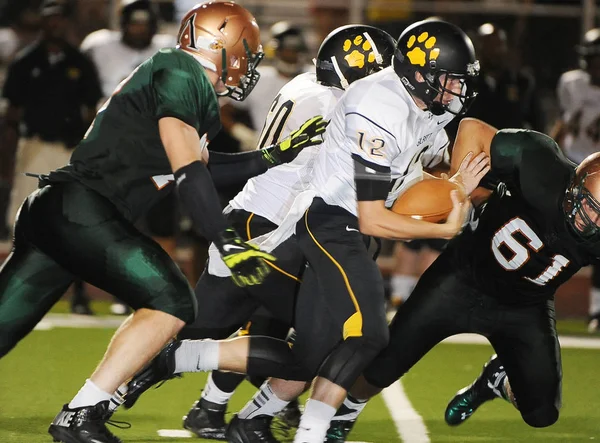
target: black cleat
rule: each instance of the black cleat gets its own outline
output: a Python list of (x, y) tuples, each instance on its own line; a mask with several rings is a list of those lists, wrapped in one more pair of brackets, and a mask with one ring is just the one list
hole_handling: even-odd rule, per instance
[(226, 428), (225, 419), (225, 413), (227, 408), (227, 404), (219, 404), (211, 402), (201, 398), (199, 401), (195, 402), (192, 408), (187, 415), (183, 417), (183, 427), (197, 435), (199, 438), (219, 440), (226, 440), (225, 432)]
[(143, 393), (155, 384), (180, 376), (174, 373), (175, 367), (175, 351), (181, 346), (181, 341), (175, 340), (164, 347), (156, 357), (145, 367), (136, 374), (129, 382), (127, 388), (127, 392), (124, 397), (124, 401), (123, 406), (127, 409), (133, 407), (136, 402)]
[(124, 429), (130, 427), (129, 423), (122, 422), (108, 421), (112, 414), (109, 410), (109, 401), (104, 401), (95, 405), (71, 409), (65, 404), (62, 409), (52, 422), (48, 430), (49, 434), (54, 438), (53, 442), (74, 443), (123, 443), (120, 439), (114, 435), (106, 428), (106, 424), (111, 424)]
[(484, 366), (481, 374), (472, 384), (458, 391), (448, 404), (445, 413), (445, 420), (448, 425), (455, 426), (460, 424), (467, 420), (477, 409), (481, 405), (486, 402), (502, 396), (500, 389), (506, 375), (504, 368), (495, 354)]
[(280, 443), (273, 435), (270, 428), (273, 417), (267, 416), (261, 416), (250, 419), (239, 419), (237, 415), (235, 415), (227, 427), (226, 436), (228, 443)]
[(342, 443), (346, 441), (346, 438), (352, 429), (355, 423), (355, 420), (332, 420), (332, 421), (326, 435), (325, 443)]
[(290, 428), (298, 428), (300, 422), (301, 414), (299, 403), (297, 399), (290, 401), (286, 407), (275, 416), (279, 420)]

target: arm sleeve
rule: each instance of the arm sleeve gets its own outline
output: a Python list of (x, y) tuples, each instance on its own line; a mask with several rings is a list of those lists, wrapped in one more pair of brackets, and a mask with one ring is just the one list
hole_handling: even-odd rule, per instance
[(211, 151), (208, 167), (214, 183), (217, 188), (222, 188), (243, 185), (251, 178), (267, 171), (268, 167), (267, 163), (264, 161), (263, 154), (261, 150), (251, 151), (231, 154)]
[(178, 195), (184, 209), (189, 215), (192, 220), (194, 228), (203, 236), (208, 240), (212, 242), (219, 238), (219, 234), (230, 226), (222, 213), (222, 209), (219, 198), (212, 181), (211, 177), (203, 163), (199, 161), (195, 161), (175, 171), (174, 175), (176, 182), (176, 187)]
[(199, 107), (201, 100), (196, 82), (191, 72), (189, 72), (180, 67), (175, 67), (171, 68), (162, 68), (155, 72), (153, 76), (153, 86), (156, 98), (156, 118), (171, 117), (176, 118), (199, 130), (201, 115)]

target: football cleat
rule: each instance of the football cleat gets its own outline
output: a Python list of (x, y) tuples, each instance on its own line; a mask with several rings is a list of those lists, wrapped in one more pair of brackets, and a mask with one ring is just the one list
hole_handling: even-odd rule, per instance
[(346, 438), (352, 429), (355, 423), (355, 420), (334, 420), (330, 423), (330, 427), (327, 431), (326, 436), (325, 443), (342, 443), (346, 441)]
[(228, 443), (280, 443), (273, 435), (271, 431), (271, 423), (274, 417), (268, 416), (261, 416), (250, 419), (240, 419), (236, 414), (227, 427), (226, 436)]
[(448, 404), (445, 413), (445, 420), (448, 425), (455, 426), (464, 422), (485, 402), (503, 396), (500, 390), (506, 376), (504, 368), (495, 354), (484, 366), (482, 372), (476, 380), (470, 385), (458, 391)]
[(136, 402), (143, 393), (155, 384), (180, 376), (174, 373), (175, 367), (175, 351), (181, 346), (181, 341), (175, 340), (170, 343), (162, 349), (158, 355), (145, 367), (136, 374), (128, 383), (123, 405), (127, 409), (133, 407)]
[(192, 408), (187, 415), (183, 417), (183, 427), (197, 435), (199, 438), (219, 440), (226, 440), (225, 432), (226, 428), (225, 419), (225, 413), (227, 408), (227, 404), (219, 404), (211, 402), (201, 398), (199, 401), (195, 402)]
[(109, 410), (109, 401), (104, 401), (95, 405), (70, 409), (66, 403), (62, 409), (52, 422), (48, 430), (49, 434), (53, 437), (53, 442), (74, 443), (123, 443), (120, 439), (114, 435), (106, 428), (106, 424), (110, 424), (123, 429), (131, 427), (129, 423), (113, 421), (108, 420), (112, 414)]
[(290, 428), (296, 428), (299, 426), (301, 415), (298, 399), (289, 402), (283, 410), (279, 412), (276, 416), (281, 422)]

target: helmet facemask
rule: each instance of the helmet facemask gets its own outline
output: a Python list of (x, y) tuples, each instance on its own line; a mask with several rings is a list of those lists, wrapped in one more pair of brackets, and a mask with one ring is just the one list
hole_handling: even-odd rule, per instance
[(569, 225), (576, 234), (584, 241), (596, 241), (600, 240), (600, 203), (594, 196), (585, 186), (586, 179), (588, 178), (588, 174), (583, 174), (580, 179), (576, 176), (572, 184), (567, 190), (563, 204), (563, 208)]
[(227, 83), (228, 71), (228, 65), (234, 66), (239, 65), (240, 61), (237, 57), (233, 56), (231, 61), (230, 59), (228, 64), (226, 48), (222, 48), (222, 68), (220, 78), (226, 89), (226, 91), (216, 94), (221, 97), (229, 97), (237, 101), (243, 101), (253, 90), (260, 78), (260, 74), (257, 70), (257, 67), (265, 55), (262, 51), (253, 54), (250, 49), (246, 40), (247, 39), (243, 39), (243, 43), (246, 53), (247, 68), (245, 74), (241, 76), (237, 85), (231, 85)]

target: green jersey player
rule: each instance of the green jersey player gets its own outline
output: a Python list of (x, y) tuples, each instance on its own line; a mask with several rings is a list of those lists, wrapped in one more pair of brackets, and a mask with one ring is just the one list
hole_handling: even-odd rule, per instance
[(197, 310), (194, 294), (182, 272), (159, 245), (138, 231), (133, 223), (159, 199), (176, 187), (183, 206), (188, 210), (195, 226), (205, 237), (216, 244), (236, 283), (242, 286), (260, 284), (269, 269), (265, 261), (275, 258), (244, 242), (223, 217), (211, 175), (218, 181), (240, 180), (265, 171), (268, 166), (291, 160), (301, 147), (317, 142), (317, 133), (324, 131), (324, 123), (316, 117), (276, 147), (233, 158), (233, 167), (227, 168), (219, 158), (209, 174), (207, 144), (220, 127), (217, 95), (242, 100), (251, 92), (259, 77), (255, 69), (262, 57), (258, 24), (247, 10), (231, 2), (208, 2), (193, 8), (183, 20), (176, 49), (161, 50), (137, 68), (120, 85), (100, 111), (66, 166), (40, 178), (40, 188), (29, 196), (21, 207), (15, 227), (14, 250), (0, 270), (0, 358), (8, 353), (35, 325), (61, 296), (75, 278), (80, 278), (116, 296), (137, 311), (117, 332), (99, 366), (72, 401), (63, 408), (48, 430), (56, 440), (68, 443), (119, 442), (106, 428), (109, 400), (115, 389), (136, 372), (168, 342), (185, 324), (194, 320)]

